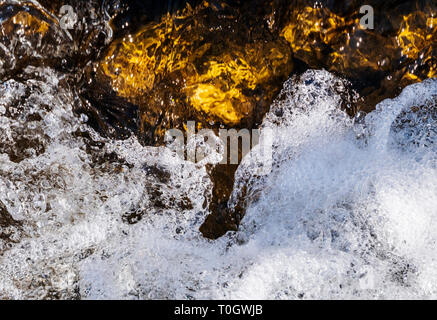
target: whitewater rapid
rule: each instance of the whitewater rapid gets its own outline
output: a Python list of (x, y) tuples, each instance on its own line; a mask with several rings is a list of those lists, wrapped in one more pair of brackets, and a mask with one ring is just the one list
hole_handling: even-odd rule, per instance
[[(0, 298), (41, 298), (45, 297), (95, 299), (110, 298), (137, 299), (230, 299), (437, 298), (437, 79), (431, 79), (405, 88), (399, 97), (381, 102), (374, 112), (351, 119), (341, 108), (345, 95), (350, 95), (348, 83), (325, 71), (310, 70), (285, 82), (281, 97), (273, 104), (262, 125), (262, 129), (273, 133), (273, 152), (274, 168), (270, 175), (259, 178), (255, 164), (243, 161), (237, 172), (233, 200), (237, 199), (242, 187), (248, 185), (247, 212), (239, 231), (230, 233), (216, 241), (205, 240), (198, 230), (208, 213), (204, 203), (209, 199), (212, 185), (204, 166), (181, 160), (167, 148), (144, 147), (133, 137), (125, 141), (113, 141), (102, 137), (86, 125), (86, 116), (75, 115), (72, 110), (79, 101), (75, 92), (63, 82), (63, 76), (49, 69), (27, 68), (27, 80), (9, 80), (0, 84), (0, 199), (13, 219), (21, 223), (0, 229), (0, 234), (9, 234), (9, 242), (0, 237)], [(126, 212), (142, 212), (142, 219), (131, 226), (122, 220)], [(181, 210), (177, 199), (188, 199), (190, 205)], [(156, 194), (169, 206), (156, 205)], [(23, 149), (20, 138), (31, 142)], [(113, 161), (98, 161), (110, 155)]]

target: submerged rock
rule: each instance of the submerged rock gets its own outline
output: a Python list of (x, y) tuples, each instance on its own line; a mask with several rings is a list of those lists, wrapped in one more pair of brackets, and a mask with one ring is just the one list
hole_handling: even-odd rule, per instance
[(205, 2), (194, 8), (189, 5), (183, 10), (173, 15), (166, 15), (158, 22), (151, 22), (134, 34), (128, 35), (112, 43), (105, 57), (96, 68), (96, 79), (98, 84), (109, 82), (112, 89), (116, 94), (139, 107), (139, 132), (144, 138), (145, 143), (151, 144), (162, 143), (165, 131), (174, 128), (183, 128), (187, 121), (194, 120), (204, 127), (215, 127), (220, 126), (253, 128), (259, 123), (279, 89), (281, 84), (288, 76), (292, 70), (291, 51), (284, 40), (277, 39), (260, 25), (245, 25), (240, 22), (242, 13), (239, 9), (223, 4), (221, 6)]
[[(38, 66), (50, 66), (65, 71), (71, 71), (83, 68), (89, 61), (96, 58), (106, 42), (112, 38), (112, 32), (107, 22), (107, 18), (99, 0), (87, 1), (27, 1), (1, 0), (0, 5), (0, 78), (7, 78), (21, 74), (22, 70), (29, 65)], [(72, 15), (69, 21), (66, 17)], [(64, 11), (60, 9), (64, 7)]]
[(15, 1), (0, 1), (0, 76), (3, 77), (8, 74), (19, 73), (19, 70), (34, 62), (41, 64), (45, 60), (60, 58), (66, 55), (71, 48), (68, 44), (69, 40), (66, 34), (60, 28), (56, 17), (37, 3), (30, 2), (26, 3), (22, 3)]
[[(123, 138), (129, 136), (129, 131), (137, 135), (145, 145), (161, 145), (167, 129), (183, 128), (187, 121), (196, 120), (199, 128), (257, 128), (290, 72), (302, 72), (309, 68), (325, 68), (346, 77), (363, 98), (344, 106), (351, 116), (361, 109), (368, 111), (384, 98), (396, 96), (405, 85), (435, 76), (436, 65), (432, 55), (436, 40), (435, 7), (431, 1), (402, 3), (370, 1), (375, 13), (375, 29), (368, 29), (361, 25), (360, 1), (353, 1), (341, 5), (328, 1), (302, 1), (251, 2), (225, 1), (219, 3), (208, 1), (201, 2), (191, 1), (184, 6), (179, 3), (170, 12), (139, 27), (126, 24), (127, 30), (107, 48), (105, 57), (89, 71), (90, 85), (85, 87), (83, 95), (90, 103), (88, 113), (105, 120), (92, 122), (100, 129), (114, 137)], [(232, 191), (236, 167), (220, 165), (209, 169), (215, 186), (212, 194), (211, 215), (202, 228), (203, 233), (215, 238), (238, 226), (239, 218), (229, 211), (227, 201)], [(384, 14), (389, 8), (395, 12), (389, 16)], [(125, 114), (136, 115), (134, 121)], [(242, 206), (240, 215), (245, 214)]]
[(365, 3), (373, 8), (374, 19), (373, 28), (362, 24), (361, 18), (365, 15), (359, 11), (364, 4), (360, 1), (339, 2), (321, 1), (292, 1), (289, 5), (281, 35), (290, 43), (295, 57), (305, 62), (312, 68), (323, 67), (332, 72), (338, 73), (354, 82), (364, 99), (359, 108), (371, 111), (377, 103), (388, 97), (392, 98), (400, 93), (401, 89), (408, 85), (437, 75), (437, 61), (434, 54), (437, 42), (437, 7), (433, 1), (369, 1)]

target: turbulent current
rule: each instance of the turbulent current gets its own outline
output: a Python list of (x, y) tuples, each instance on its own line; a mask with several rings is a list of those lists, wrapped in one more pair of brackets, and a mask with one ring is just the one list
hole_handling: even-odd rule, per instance
[[(287, 80), (278, 99), (274, 102), (261, 127), (272, 134), (274, 167), (270, 175), (258, 177), (256, 164), (243, 161), (236, 174), (233, 198), (237, 198), (243, 184), (250, 187), (246, 198), (248, 209), (239, 231), (230, 233), (215, 241), (205, 239), (198, 230), (207, 213), (203, 204), (209, 195), (211, 183), (204, 166), (181, 160), (165, 147), (143, 147), (134, 136), (124, 141), (111, 140), (101, 136), (86, 124), (86, 116), (73, 114), (73, 107), (78, 101), (75, 91), (62, 84), (64, 76), (53, 69), (28, 67), (24, 72), (29, 80), (7, 80), (0, 84), (0, 252), (0, 297), (4, 299), (30, 298), (219, 299), (408, 298), (437, 298), (437, 80), (431, 79), (406, 87), (398, 97), (382, 101), (372, 113), (360, 113), (352, 120), (340, 107), (349, 83), (326, 71), (311, 70)], [(125, 224), (122, 212), (147, 212), (135, 225)], [(165, 203), (157, 204), (156, 193)], [(99, 161), (109, 157), (113, 161)]]
[[(0, 299), (437, 299), (437, 86), (435, 53), (437, 29), (435, 1), (368, 1), (375, 9), (375, 28), (367, 29), (360, 21), (361, 1), (263, 0), (240, 1), (32, 0), (0, 0)], [(205, 159), (197, 163), (181, 158), (166, 134), (172, 129), (188, 134), (188, 121), (196, 122), (195, 130), (210, 129), (214, 137), (223, 129), (257, 131), (270, 145), (271, 156), (268, 162), (261, 144), (233, 151), (242, 160), (230, 165), (221, 163), (223, 148), (214, 150), (201, 135), (187, 143), (207, 152)]]

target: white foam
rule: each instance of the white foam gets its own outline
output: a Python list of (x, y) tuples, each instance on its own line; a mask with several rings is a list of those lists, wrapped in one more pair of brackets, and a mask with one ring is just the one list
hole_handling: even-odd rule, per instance
[[(22, 233), (16, 242), (0, 249), (0, 298), (60, 297), (144, 299), (151, 298), (205, 299), (220, 298), (242, 299), (359, 298), (435, 298), (437, 294), (437, 248), (437, 170), (433, 136), (428, 134), (428, 143), (412, 143), (408, 128), (397, 129), (392, 125), (409, 107), (435, 103), (437, 80), (429, 80), (406, 88), (398, 98), (384, 101), (360, 123), (354, 123), (339, 108), (347, 83), (324, 71), (309, 71), (300, 78), (289, 80), (284, 87), (283, 100), (275, 103), (263, 124), (275, 132), (274, 171), (262, 179), (255, 177), (253, 164), (243, 164), (238, 170), (235, 195), (243, 184), (251, 185), (250, 205), (240, 230), (215, 241), (204, 240), (198, 230), (206, 215), (203, 203), (209, 197), (211, 186), (204, 167), (180, 160), (165, 148), (143, 148), (135, 138), (117, 142), (105, 140), (83, 124), (71, 111), (74, 98), (72, 94), (54, 84), (60, 78), (53, 71), (39, 70), (47, 76), (43, 80), (19, 84), (12, 80), (1, 85), (4, 92), (0, 101), (6, 110), (15, 101), (29, 105), (44, 116), (36, 127), (45, 151), (39, 155), (31, 153), (19, 163), (10, 162), (7, 155), (0, 155), (0, 199), (14, 218), (23, 221)], [(128, 163), (121, 168), (108, 165), (93, 166), (93, 159), (84, 149), (84, 140), (72, 133), (81, 128), (106, 145), (99, 152), (114, 152)], [(162, 194), (163, 201), (186, 197), (192, 202), (192, 209), (160, 208), (153, 205), (153, 192), (157, 188)], [(141, 221), (133, 226), (122, 222), (122, 214), (134, 210), (146, 212)], [(11, 135), (20, 121), (0, 114), (1, 128)], [(145, 168), (158, 165), (167, 173), (168, 181), (163, 181)], [(39, 100), (37, 93), (26, 95), (26, 87), (51, 89)], [(417, 118), (415, 127), (425, 124), (421, 132), (434, 125), (427, 119)], [(399, 141), (404, 131), (408, 148)]]

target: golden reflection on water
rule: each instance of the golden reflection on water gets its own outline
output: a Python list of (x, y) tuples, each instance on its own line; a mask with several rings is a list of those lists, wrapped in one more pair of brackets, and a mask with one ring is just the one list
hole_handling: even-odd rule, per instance
[[(433, 16), (428, 17), (422, 12), (416, 12), (403, 17), (401, 28), (397, 36), (397, 41), (402, 51), (402, 55), (411, 59), (416, 60), (416, 65), (420, 62), (425, 65), (429, 65), (429, 71), (426, 75), (427, 78), (431, 78), (436, 76), (436, 61), (435, 52), (433, 52), (433, 44), (435, 47), (437, 40), (437, 18)], [(404, 77), (416, 81), (424, 80), (420, 77), (414, 74), (415, 69), (413, 66), (412, 70), (408, 70)]]
[[(237, 125), (244, 119), (251, 116), (257, 103), (262, 97), (253, 93), (262, 88), (266, 100), (274, 99), (273, 80), (288, 77), (293, 68), (292, 55), (305, 62), (312, 68), (324, 67), (331, 71), (338, 72), (345, 76), (358, 79), (371, 73), (388, 75), (381, 85), (382, 87), (392, 80), (393, 86), (402, 86), (436, 76), (436, 62), (433, 51), (436, 43), (437, 23), (434, 13), (414, 12), (402, 17), (401, 22), (392, 31), (381, 34), (374, 30), (366, 30), (361, 26), (358, 13), (343, 17), (323, 7), (305, 7), (291, 10), (289, 18), (277, 34), (265, 41), (252, 41), (248, 38), (237, 42), (222, 29), (219, 37), (211, 37), (210, 30), (219, 26), (208, 26), (208, 19), (199, 18), (208, 10), (213, 10), (207, 1), (194, 9), (189, 6), (174, 15), (167, 14), (158, 22), (151, 23), (136, 33), (114, 42), (110, 47), (101, 65), (102, 73), (109, 78), (113, 89), (121, 96), (140, 106), (160, 98), (159, 87), (162, 83), (170, 84), (173, 92), (171, 103), (180, 107), (200, 112), (207, 121), (217, 121), (229, 126)], [(161, 100), (162, 108), (167, 104)], [(221, 43), (217, 49), (217, 40)]]
[[(346, 18), (337, 15), (326, 8), (318, 8), (307, 7), (292, 12), (290, 22), (282, 30), (281, 34), (290, 44), (296, 56), (311, 65), (316, 65), (318, 61), (324, 61), (331, 71), (336, 71), (349, 75), (356, 76), (354, 71), (366, 68), (376, 71), (391, 71), (401, 65), (396, 65), (395, 60), (410, 59), (415, 61), (405, 72), (403, 78), (415, 81), (420, 81), (426, 78), (435, 76), (435, 59), (432, 46), (436, 44), (436, 19), (432, 13), (427, 15), (423, 12), (414, 12), (402, 17), (402, 22), (396, 36), (383, 36), (372, 30), (365, 30), (360, 24), (359, 18), (354, 15)], [(415, 74), (418, 64), (427, 66), (428, 72)]]
[[(242, 119), (251, 115), (259, 98), (252, 92), (260, 86), (269, 87), (271, 82), (279, 77), (286, 79), (292, 69), (291, 52), (284, 41), (256, 42), (237, 44), (235, 39), (226, 39), (226, 34), (220, 35), (221, 48), (216, 48), (216, 43), (204, 41), (204, 37), (211, 36), (200, 33), (206, 27), (191, 17), (208, 8), (208, 3), (206, 2), (194, 10), (189, 6), (177, 15), (173, 16), (167, 15), (158, 23), (151, 23), (138, 32), (113, 43), (101, 65), (104, 74), (110, 78), (113, 89), (121, 96), (141, 105), (141, 97), (151, 93), (152, 89), (163, 80), (178, 78), (180, 85), (176, 84), (174, 89), (185, 97), (175, 102), (187, 108), (191, 107), (205, 115), (207, 121), (218, 121), (227, 125), (237, 125)], [(264, 90), (267, 95), (273, 90)], [(213, 37), (220, 32), (214, 32)]]
[(242, 50), (238, 48), (231, 52), (225, 53), (218, 57), (207, 62), (206, 72), (202, 74), (196, 74), (192, 77), (188, 78), (187, 84), (184, 89), (189, 101), (194, 108), (207, 114), (211, 114), (217, 117), (226, 124), (238, 124), (242, 118), (252, 113), (253, 105), (251, 101), (250, 96), (243, 93), (244, 87), (254, 91), (257, 86), (267, 82), (274, 76), (281, 72), (280, 69), (284, 61), (289, 62), (289, 57), (287, 52), (279, 49), (272, 44), (266, 46), (262, 46), (255, 44), (245, 46)]
[[(284, 27), (281, 34), (290, 44), (294, 52), (297, 52), (301, 50), (311, 53), (314, 49), (314, 45), (318, 45), (321, 42), (328, 45), (334, 38), (338, 37), (340, 33), (344, 33), (347, 37), (347, 28), (355, 25), (359, 25), (359, 19), (347, 20), (333, 13), (328, 8), (321, 8), (305, 7), (304, 9), (293, 12), (291, 22)], [(350, 39), (351, 38), (347, 38), (347, 45)]]
[(186, 55), (182, 56), (189, 46), (188, 42), (184, 41), (179, 37), (175, 37), (173, 32), (179, 29), (174, 23), (174, 18), (167, 14), (160, 23), (151, 23), (136, 34), (127, 36), (121, 40), (114, 42), (109, 49), (109, 51), (102, 64), (103, 69), (105, 74), (111, 78), (114, 90), (124, 97), (128, 98), (144, 94), (153, 88), (156, 80), (163, 76), (165, 72), (177, 71), (185, 67), (189, 61)]
[(23, 11), (21, 11), (15, 15), (12, 19), (12, 23), (15, 25), (19, 25), (33, 33), (39, 33), (42, 37), (46, 34), (49, 29), (50, 25), (46, 22), (38, 19), (27, 12)]
[(28, 36), (37, 36), (43, 38), (47, 33), (50, 27), (50, 23), (25, 11), (20, 11), (10, 18), (11, 19), (0, 20), (0, 34), (8, 38), (12, 38), (13, 35)]

